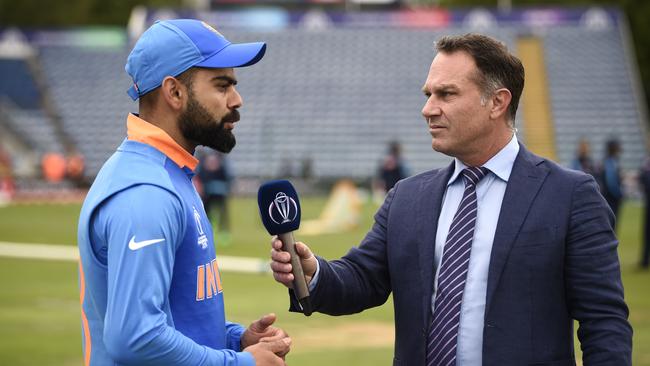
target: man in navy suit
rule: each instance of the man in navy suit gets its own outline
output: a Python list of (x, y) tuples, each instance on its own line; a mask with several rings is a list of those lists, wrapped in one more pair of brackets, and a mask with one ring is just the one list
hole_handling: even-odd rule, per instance
[[(515, 137), (515, 115), (524, 82), (524, 70), (520, 61), (500, 42), (478, 34), (440, 38), (423, 90), (427, 100), (422, 111), (430, 132), (433, 150), (455, 157), (453, 164), (402, 180), (389, 192), (366, 239), (342, 258), (331, 262), (315, 256), (303, 242), (296, 245), (310, 287), (313, 309), (331, 315), (353, 314), (384, 303), (393, 292), (396, 332), (394, 365), (465, 365), (574, 365), (573, 320), (577, 320), (584, 365), (631, 365), (632, 332), (623, 295), (613, 217), (592, 176), (563, 168), (528, 151)], [(273, 240), (272, 265), (275, 279), (291, 288), (292, 277), (288, 253), (282, 251), (280, 241)], [(292, 310), (299, 311), (299, 304), (291, 295)]]

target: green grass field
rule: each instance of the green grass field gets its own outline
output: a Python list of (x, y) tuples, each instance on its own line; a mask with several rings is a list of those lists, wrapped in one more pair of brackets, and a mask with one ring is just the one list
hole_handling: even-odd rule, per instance
[[(82, 365), (77, 263), (16, 259), (0, 257), (0, 365)], [(225, 272), (223, 278), (228, 319), (246, 324), (266, 312), (278, 313), (280, 326), (287, 330), (294, 339), (291, 353), (287, 358), (287, 364), (317, 366), (335, 364), (365, 366), (390, 365), (392, 360), (393, 325), (392, 304), (388, 303), (382, 306), (357, 315), (342, 317), (330, 317), (316, 314), (308, 319), (301, 315), (288, 313), (286, 290), (268, 275), (240, 274)], [(630, 307), (630, 319), (634, 328), (634, 365), (650, 365), (650, 272), (639, 271), (636, 266), (640, 249), (640, 222), (642, 209), (637, 203), (631, 202), (624, 206), (619, 232), (621, 241), (620, 252), (627, 301)], [(0, 208), (0, 241), (75, 245), (76, 240), (76, 223), (79, 205), (25, 205)], [(259, 222), (256, 200), (243, 198), (231, 201), (233, 233), (232, 245), (217, 248), (217, 254), (267, 258), (269, 253), (269, 237)], [(358, 229), (347, 233), (308, 237), (297, 234), (297, 238), (306, 242), (318, 253), (328, 258), (335, 258), (344, 254), (350, 246), (357, 245), (370, 225), (376, 206), (369, 204), (364, 207), (363, 221)], [(317, 217), (325, 202), (325, 198), (302, 198), (303, 219)]]

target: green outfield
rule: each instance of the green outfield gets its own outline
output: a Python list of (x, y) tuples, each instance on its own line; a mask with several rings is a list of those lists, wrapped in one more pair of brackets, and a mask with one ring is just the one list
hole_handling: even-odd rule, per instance
[[(0, 365), (82, 365), (77, 267), (76, 262), (40, 261), (0, 257)], [(301, 315), (287, 313), (287, 292), (268, 275), (256, 274), (239, 274), (226, 272), (222, 274), (227, 312), (229, 320), (247, 323), (266, 312), (278, 313), (280, 326), (286, 329), (294, 339), (292, 351), (287, 360), (287, 364), (316, 366), (337, 364), (362, 366), (391, 365), (392, 358), (393, 328), (392, 304), (388, 303), (381, 307), (357, 315), (342, 317), (315, 315), (307, 319)], [(637, 203), (630, 202), (624, 206), (619, 233), (621, 241), (620, 252), (627, 300), (631, 310), (630, 317), (634, 330), (634, 365), (650, 365), (650, 272), (639, 271), (636, 266), (640, 249), (640, 224), (642, 209)], [(76, 237), (76, 222), (79, 205), (20, 205), (0, 208), (0, 241), (75, 245)], [(218, 254), (266, 258), (269, 253), (269, 238), (258, 219), (256, 202), (252, 198), (232, 200), (232, 213), (233, 237), (230, 246), (216, 248)], [(335, 234), (316, 237), (296, 236), (309, 244), (318, 253), (328, 258), (338, 257), (360, 241), (370, 224), (376, 206), (369, 204), (364, 207), (363, 221), (357, 230), (343, 234)], [(324, 205), (325, 198), (303, 198), (303, 219), (316, 217)]]

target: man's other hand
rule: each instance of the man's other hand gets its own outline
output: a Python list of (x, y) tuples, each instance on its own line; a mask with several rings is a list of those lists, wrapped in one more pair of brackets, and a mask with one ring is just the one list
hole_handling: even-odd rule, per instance
[(255, 361), (255, 366), (287, 366), (283, 358), (278, 354), (285, 354), (289, 352), (291, 342), (290, 338), (286, 337), (281, 339), (269, 342), (265, 342), (263, 341), (248, 347), (243, 350), (252, 354)]
[[(288, 340), (288, 334), (283, 329), (272, 326), (277, 318), (275, 314), (271, 313), (272, 314), (267, 314), (252, 323), (241, 336), (241, 348), (243, 349), (261, 342), (273, 343), (273, 342), (287, 338)], [(286, 352), (277, 354), (283, 358), (289, 350), (287, 347)]]

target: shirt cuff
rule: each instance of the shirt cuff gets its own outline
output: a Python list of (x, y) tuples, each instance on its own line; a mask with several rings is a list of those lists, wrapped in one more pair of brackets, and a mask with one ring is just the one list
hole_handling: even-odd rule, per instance
[(314, 275), (313, 275), (308, 287), (308, 288), (311, 293), (315, 288), (317, 284), (319, 278), (320, 266), (318, 259), (316, 263), (317, 265), (317, 267), (315, 272)]
[(230, 323), (227, 327), (227, 342), (228, 340), (227, 346), (228, 348), (237, 352), (241, 351), (241, 338), (246, 329), (242, 326), (238, 324), (234, 323)]
[(236, 357), (238, 362), (237, 365), (244, 366), (256, 366), (256, 364), (255, 360), (253, 356), (250, 352), (238, 352)]

